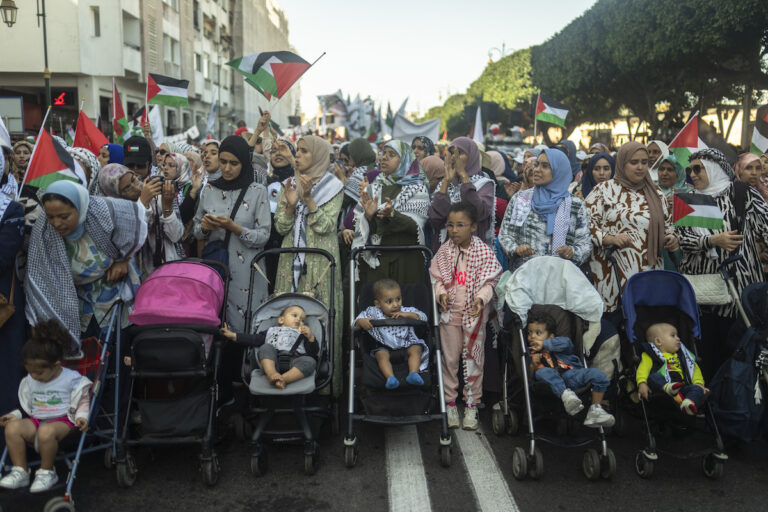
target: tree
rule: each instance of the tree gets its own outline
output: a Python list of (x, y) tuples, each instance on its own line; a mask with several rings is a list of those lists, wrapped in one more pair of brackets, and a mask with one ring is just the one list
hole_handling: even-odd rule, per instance
[(497, 61), (488, 64), (481, 75), (472, 83), (467, 91), (467, 95), (472, 98), (473, 102), (493, 102), (498, 104), (501, 108), (509, 110), (523, 106), (529, 102), (531, 94), (535, 92), (531, 79), (530, 47), (515, 52)]

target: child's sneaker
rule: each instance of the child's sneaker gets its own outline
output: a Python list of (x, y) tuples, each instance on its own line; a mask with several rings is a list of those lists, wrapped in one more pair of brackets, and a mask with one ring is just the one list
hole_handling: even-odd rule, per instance
[(580, 398), (570, 389), (566, 389), (561, 395), (560, 397), (563, 403), (565, 409), (568, 414), (572, 416), (578, 413), (583, 410), (584, 406)]
[(28, 486), (29, 485), (30, 471), (18, 466), (13, 466), (8, 474), (0, 480), (0, 487), (7, 489), (16, 489)]
[(389, 376), (385, 384), (385, 388), (389, 390), (392, 390), (398, 388), (400, 384), (397, 378), (393, 376)]
[(477, 407), (466, 407), (464, 410), (463, 424), (462, 426), (463, 430), (477, 430), (478, 424)]
[(460, 423), (458, 410), (456, 404), (452, 405), (446, 405), (447, 418), (448, 428), (451, 429), (455, 429), (459, 427)]
[(694, 416), (698, 414), (698, 410), (694, 402), (690, 399), (685, 398), (680, 405), (680, 409), (687, 415)]
[(612, 427), (615, 423), (615, 419), (613, 415), (604, 410), (600, 404), (592, 404), (589, 409), (584, 422), (584, 426), (596, 428), (599, 427)]
[(30, 488), (30, 493), (37, 493), (46, 491), (52, 488), (58, 481), (58, 477), (55, 470), (46, 470), (41, 468), (36, 471), (34, 480)]
[(421, 376), (416, 372), (410, 372), (406, 378), (406, 382), (411, 385), (416, 386), (423, 386), (424, 382)]
[(664, 392), (670, 396), (674, 396), (678, 394), (679, 389), (683, 387), (683, 383), (679, 382), (668, 382), (663, 387)]

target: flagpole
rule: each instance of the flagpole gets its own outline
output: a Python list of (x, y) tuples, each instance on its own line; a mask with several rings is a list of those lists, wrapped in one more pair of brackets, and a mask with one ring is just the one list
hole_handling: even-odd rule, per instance
[(538, 134), (537, 127), (537, 117), (536, 112), (540, 98), (540, 93), (538, 93), (537, 96), (537, 102), (534, 108), (534, 143), (538, 142), (537, 141)]
[(49, 114), (51, 110), (51, 106), (49, 105), (41, 125), (39, 133), (31, 154), (28, 163), (24, 176), (20, 185), (17, 189), (16, 196), (16, 200), (20, 199), (19, 198), (20, 192), (22, 188), (26, 182), (27, 177), (30, 167), (39, 144), (38, 144), (46, 123)]
[[(300, 78), (324, 56), (328, 52), (323, 52), (315, 61), (310, 64), (310, 65), (299, 77)], [(273, 104), (272, 103), (271, 108), (275, 107), (279, 101), (280, 101), (281, 97), (278, 97), (277, 101)], [(297, 79), (296, 81), (298, 81), (298, 77)], [(292, 87), (293, 83), (291, 86)]]

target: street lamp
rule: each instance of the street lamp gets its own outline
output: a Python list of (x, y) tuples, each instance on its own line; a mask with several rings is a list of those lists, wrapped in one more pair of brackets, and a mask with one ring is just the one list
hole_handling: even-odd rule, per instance
[(15, 4), (14, 0), (3, 0), (0, 3), (0, 13), (2, 17), (3, 22), (10, 28), (15, 24), (17, 17), (17, 12), (18, 8)]
[(489, 60), (489, 64), (493, 62), (493, 57), (494, 53), (498, 53), (500, 59), (506, 56), (510, 53), (506, 50), (506, 46), (503, 41), (501, 49), (494, 47), (489, 49), (488, 54)]

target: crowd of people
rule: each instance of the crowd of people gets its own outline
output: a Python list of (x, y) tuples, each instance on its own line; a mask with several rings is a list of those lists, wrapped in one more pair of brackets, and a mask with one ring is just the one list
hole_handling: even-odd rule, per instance
[[(714, 274), (729, 256), (742, 255), (732, 268), (737, 291), (764, 280), (768, 253), (768, 155), (741, 154), (734, 166), (715, 148), (693, 152), (686, 170), (662, 141), (629, 142), (614, 150), (598, 142), (585, 154), (569, 141), (549, 147), (541, 145), (512, 154), (491, 150), (465, 136), (439, 146), (426, 137), (372, 143), (360, 138), (337, 145), (309, 134), (294, 141), (275, 136), (265, 112), (254, 131), (198, 143), (153, 143), (149, 128), (121, 144), (106, 144), (97, 155), (55, 138), (84, 172), (86, 183), (59, 180), (40, 190), (22, 183), (34, 145), (22, 139), (0, 153), (0, 293), (16, 308), (0, 327), (0, 414), (15, 409), (24, 368), (20, 363), (24, 341), (42, 336), (33, 326), (55, 319), (66, 331), (64, 352), (76, 352), (81, 339), (98, 334), (113, 303), (124, 300), (123, 328), (137, 287), (161, 264), (190, 256), (225, 262), (230, 276), (226, 306), (226, 338), (222, 365), (221, 403), (231, 399), (230, 382), (238, 380), (243, 350), (237, 336), (251, 332), (245, 314), (271, 295), (286, 292), (310, 293), (327, 305), (333, 288), (337, 308), (335, 365), (342, 368), (342, 339), (352, 318), (364, 329), (372, 316), (346, 310), (348, 282), (379, 283), (377, 301), (394, 300), (401, 284), (425, 281), (423, 254), (363, 251), (355, 275), (346, 272), (351, 251), (363, 246), (429, 246), (435, 255), (428, 267), (440, 307), (446, 398), (454, 427), (460, 379), (464, 379), (465, 428), (476, 428), (476, 406), (482, 399), (486, 347), (492, 347), (484, 327), (494, 307), (494, 288), (503, 270), (514, 271), (533, 258), (550, 255), (572, 262), (590, 278), (604, 302), (604, 320), (618, 325), (620, 294), (629, 277), (641, 271), (667, 268), (687, 274)], [(701, 377), (706, 382), (729, 355), (728, 330), (736, 318), (735, 305), (702, 306)], [(724, 217), (722, 229), (679, 227), (672, 223), (672, 197), (677, 191), (713, 196)], [(263, 260), (251, 290), (249, 285), (252, 259), (265, 248), (324, 248), (340, 265), (332, 288), (326, 260), (319, 254), (287, 253)], [(418, 368), (426, 347), (412, 343), (409, 383), (418, 383)], [(546, 319), (538, 318), (531, 333), (547, 331)], [(278, 386), (291, 380), (272, 371), (271, 380)], [(334, 379), (333, 395), (341, 394), (342, 379)], [(397, 387), (389, 370), (384, 372), (389, 387)], [(387, 317), (401, 310), (381, 307)], [(386, 371), (386, 353), (376, 357)], [(312, 332), (306, 332), (306, 346), (311, 347)], [(600, 404), (602, 380), (594, 402)]]

